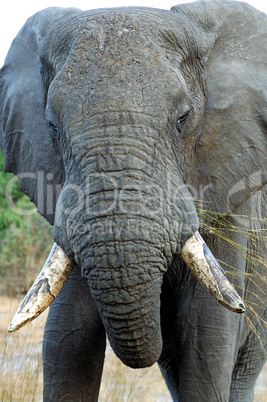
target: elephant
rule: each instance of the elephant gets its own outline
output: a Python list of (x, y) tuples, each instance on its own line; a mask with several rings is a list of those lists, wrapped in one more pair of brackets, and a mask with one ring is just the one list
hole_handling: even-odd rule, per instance
[(50, 7), (31, 16), (13, 41), (0, 74), (0, 147), (5, 157), (5, 170), (18, 175), (21, 190), (35, 203), (38, 211), (53, 227), (54, 248), (39, 278), (23, 301), (10, 330), (15, 330), (34, 317), (27, 315), (32, 308), (36, 317), (51, 303), (44, 333), (43, 350), (44, 384), (44, 401), (97, 401), (99, 393), (107, 336), (111, 346), (123, 363), (133, 368), (148, 367), (157, 362), (174, 401), (252, 401), (256, 380), (266, 360), (266, 303), (267, 97), (267, 16), (246, 4), (228, 0), (204, 0), (175, 6), (168, 10), (141, 7), (100, 9), (88, 11), (71, 8)]

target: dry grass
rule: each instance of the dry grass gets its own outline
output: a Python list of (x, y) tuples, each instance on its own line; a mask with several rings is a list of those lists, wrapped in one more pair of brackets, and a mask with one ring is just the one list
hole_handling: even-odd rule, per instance
[(40, 317), (39, 322), (33, 323), (26, 327), (24, 331), (20, 331), (11, 335), (7, 333), (7, 328), (14, 313), (18, 307), (18, 303), (7, 297), (0, 296), (0, 400), (4, 402), (19, 402), (42, 401), (42, 367), (41, 354), (43, 329), (45, 321), (45, 317)]
[[(12, 334), (7, 334), (7, 328), (18, 305), (18, 302), (9, 298), (1, 296), (0, 299), (0, 400), (3, 402), (42, 402), (42, 370), (41, 353), (42, 335), (46, 317), (46, 312), (32, 323), (29, 324), (21, 330)], [(104, 371), (101, 388), (100, 397), (100, 402), (121, 402), (125, 401), (148, 402), (169, 402), (171, 399), (158, 369), (156, 365), (149, 369), (139, 370), (132, 370), (121, 364), (108, 346), (107, 350)], [(254, 402), (267, 402), (267, 364), (258, 380)]]
[(129, 368), (122, 364), (114, 354), (109, 345), (107, 348), (104, 370), (100, 392), (100, 402), (112, 402), (116, 401), (123, 402), (133, 402), (137, 401), (148, 402), (154, 401), (161, 402), (168, 402), (172, 400), (157, 365), (155, 365), (151, 368), (147, 369), (135, 370)]

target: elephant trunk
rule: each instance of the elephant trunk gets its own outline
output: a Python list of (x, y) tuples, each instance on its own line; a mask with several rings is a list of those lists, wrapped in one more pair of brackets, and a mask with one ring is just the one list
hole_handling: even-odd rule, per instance
[[(77, 241), (80, 245), (79, 254), (83, 276), (87, 277), (89, 286), (96, 303), (110, 342), (111, 346), (119, 358), (127, 365), (134, 368), (149, 367), (158, 360), (162, 347), (160, 324), (160, 295), (163, 276), (167, 269), (172, 253), (166, 229), (146, 215), (131, 217), (130, 212), (113, 216), (96, 218), (96, 224), (90, 223), (90, 232), (83, 236)], [(77, 231), (71, 230), (77, 236)]]
[[(148, 262), (146, 262), (146, 267), (130, 264), (126, 267), (114, 268), (105, 272), (99, 269), (92, 269), (88, 277), (88, 281), (93, 296), (96, 302), (112, 348), (123, 363), (133, 368), (140, 368), (150, 366), (156, 362), (160, 355), (162, 347), (162, 342), (160, 324), (160, 296), (162, 280), (162, 275), (159, 268), (152, 265), (148, 267)], [(155, 276), (155, 270), (159, 273)]]
[(171, 159), (170, 146), (167, 139), (159, 136), (155, 128), (146, 126), (138, 121), (118, 126), (113, 124), (117, 116), (113, 116), (113, 123), (103, 126), (103, 120), (92, 126), (81, 145), (79, 137), (75, 137), (75, 133), (82, 131), (76, 129), (72, 136), (72, 151), (81, 172), (84, 204), (80, 207), (74, 208), (76, 212), (69, 215), (67, 226), (68, 240), (76, 260), (82, 271), (82, 275), (86, 277), (108, 335), (112, 348), (124, 363), (132, 367), (142, 367), (149, 366), (156, 362), (161, 352), (160, 309), (160, 294), (163, 277), (172, 259), (172, 255), (179, 252), (181, 246), (194, 232), (198, 226), (197, 215), (192, 201), (178, 171), (176, 162)]

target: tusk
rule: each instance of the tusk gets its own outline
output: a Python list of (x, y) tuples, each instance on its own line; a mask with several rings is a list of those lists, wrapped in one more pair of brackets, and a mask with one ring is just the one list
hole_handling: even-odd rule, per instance
[(189, 238), (183, 247), (181, 253), (183, 259), (199, 281), (218, 302), (228, 309), (238, 313), (242, 313), (246, 310), (243, 301), (227, 279), (223, 270), (211, 252), (201, 236), (197, 231), (191, 238)]
[(20, 305), (11, 323), (8, 328), (9, 333), (17, 330), (40, 315), (51, 303), (58, 295), (69, 276), (73, 267), (72, 263), (60, 247), (55, 242), (51, 251), (40, 273)]

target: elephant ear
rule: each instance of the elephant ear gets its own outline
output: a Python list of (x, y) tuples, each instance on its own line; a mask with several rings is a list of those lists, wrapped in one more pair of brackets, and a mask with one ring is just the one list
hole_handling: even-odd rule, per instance
[[(248, 5), (244, 3), (221, 0), (208, 0), (174, 7), (172, 10), (178, 13), (184, 19), (190, 20), (201, 32), (201, 40), (207, 38), (206, 43), (210, 43), (213, 35), (213, 43), (204, 62), (205, 100), (202, 119), (193, 140), (188, 139), (187, 155), (192, 155), (187, 164), (187, 181), (196, 197), (204, 202), (212, 211), (222, 213), (231, 213), (247, 199), (260, 190), (267, 182), (267, 23), (267, 16)], [(205, 46), (204, 42), (200, 43), (199, 47)]]
[(46, 91), (42, 78), (42, 64), (40, 58), (40, 50), (48, 32), (59, 21), (81, 11), (76, 9), (49, 8), (36, 14), (28, 20), (13, 42), (6, 58), (4, 66), (0, 71), (0, 149), (4, 152), (5, 170), (16, 174), (20, 180), (20, 188), (35, 204), (38, 211), (53, 225), (55, 207), (64, 179), (64, 171), (59, 157), (54, 148), (49, 128), (45, 116), (45, 107)]

